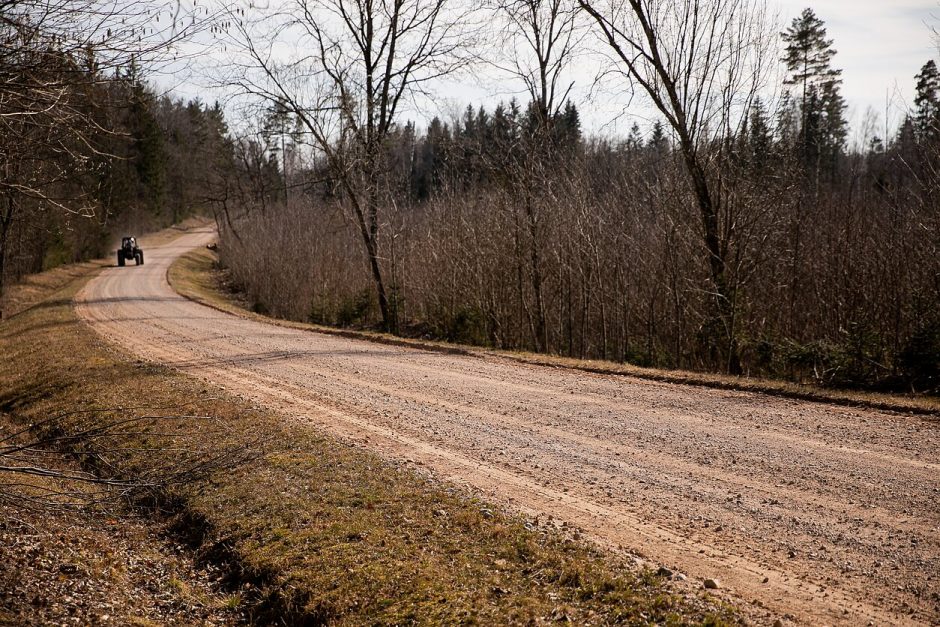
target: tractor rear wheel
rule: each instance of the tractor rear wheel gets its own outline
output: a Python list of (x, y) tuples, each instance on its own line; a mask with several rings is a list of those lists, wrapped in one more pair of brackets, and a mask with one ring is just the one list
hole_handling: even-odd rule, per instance
[(120, 249), (117, 253), (117, 264), (120, 268), (121, 267), (125, 266), (125, 261), (123, 253)]

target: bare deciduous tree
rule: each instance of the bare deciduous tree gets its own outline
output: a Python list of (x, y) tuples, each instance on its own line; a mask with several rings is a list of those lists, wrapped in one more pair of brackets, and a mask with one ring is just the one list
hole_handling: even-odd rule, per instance
[(497, 57), (495, 64), (524, 86), (529, 98), (526, 125), (497, 140), (502, 140), (499, 163), (492, 163), (494, 171), (504, 171), (505, 176), (499, 177), (507, 192), (507, 204), (513, 219), (518, 297), (527, 319), (534, 346), (541, 352), (549, 348), (545, 298), (545, 267), (551, 218), (545, 208), (552, 205), (555, 184), (562, 178), (559, 166), (568, 155), (557, 155), (557, 138), (553, 125), (570, 93), (574, 82), (567, 82), (567, 75), (583, 33), (578, 24), (578, 6), (569, 0), (495, 0), (493, 4), (505, 43)]
[(558, 111), (570, 93), (573, 83), (566, 83), (566, 73), (583, 35), (583, 30), (579, 29), (577, 4), (569, 0), (495, 0), (497, 15), (506, 21), (501, 31), (509, 45), (501, 47), (501, 58), (496, 61), (497, 65), (522, 82), (532, 103), (534, 103), (543, 122)]
[(717, 316), (724, 330), (727, 371), (738, 372), (735, 321), (736, 286), (727, 268), (736, 233), (731, 198), (720, 161), (725, 143), (736, 136), (764, 82), (768, 68), (775, 55), (769, 54), (772, 38), (766, 21), (764, 4), (758, 0), (609, 0), (605, 2), (579, 0), (581, 7), (590, 15), (610, 53), (614, 64), (647, 97), (668, 122), (676, 137), (701, 217), (702, 238), (706, 252)]
[[(314, 150), (324, 159), (339, 194), (348, 207), (361, 235), (385, 328), (394, 329), (397, 324), (396, 307), (390, 296), (383, 239), (383, 205), (389, 202), (393, 182), (386, 152), (388, 139), (409, 99), (425, 94), (430, 83), (465, 66), (474, 48), (469, 26), (471, 11), (453, 0), (329, 0), (322, 2), (294, 0), (274, 13), (253, 21), (236, 20), (231, 42), (240, 50), (240, 68), (224, 82), (282, 107), (298, 120)], [(296, 53), (284, 53), (284, 48), (292, 48)]]

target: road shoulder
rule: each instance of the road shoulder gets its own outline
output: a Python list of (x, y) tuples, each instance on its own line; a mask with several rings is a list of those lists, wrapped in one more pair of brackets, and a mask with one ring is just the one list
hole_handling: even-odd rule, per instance
[(667, 383), (763, 394), (797, 400), (923, 416), (940, 419), (940, 398), (921, 395), (904, 395), (824, 388), (811, 385), (799, 385), (790, 382), (685, 371), (675, 371), (640, 367), (621, 363), (578, 359), (533, 353), (490, 349), (430, 340), (401, 337), (374, 331), (336, 328), (269, 317), (253, 311), (245, 297), (229, 287), (225, 274), (218, 266), (218, 255), (212, 250), (196, 249), (180, 257), (168, 270), (168, 280), (177, 293), (196, 302), (233, 315), (285, 327), (409, 348), (484, 358), (506, 359), (525, 364), (577, 370), (596, 374), (621, 376)]

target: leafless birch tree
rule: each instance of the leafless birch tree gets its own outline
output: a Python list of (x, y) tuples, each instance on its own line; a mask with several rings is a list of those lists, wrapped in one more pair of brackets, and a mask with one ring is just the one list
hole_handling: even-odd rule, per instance
[(736, 287), (727, 267), (736, 235), (733, 200), (720, 160), (724, 143), (736, 135), (746, 118), (751, 102), (760, 92), (774, 55), (769, 54), (773, 39), (762, 0), (579, 0), (581, 7), (590, 15), (616, 69), (629, 81), (630, 86), (645, 95), (666, 120), (675, 134), (701, 218), (701, 233), (707, 259), (717, 318), (723, 328), (726, 370), (734, 372), (739, 368), (735, 333)]

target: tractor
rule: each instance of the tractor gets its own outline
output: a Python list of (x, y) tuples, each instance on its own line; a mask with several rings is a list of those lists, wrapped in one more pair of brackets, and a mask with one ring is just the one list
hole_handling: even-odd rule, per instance
[(117, 251), (117, 260), (118, 266), (123, 267), (126, 261), (131, 259), (135, 260), (136, 265), (144, 265), (144, 255), (142, 249), (139, 248), (135, 237), (129, 236), (122, 239), (121, 247)]

